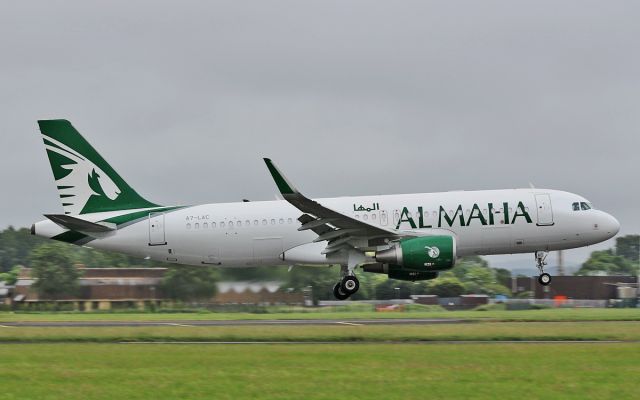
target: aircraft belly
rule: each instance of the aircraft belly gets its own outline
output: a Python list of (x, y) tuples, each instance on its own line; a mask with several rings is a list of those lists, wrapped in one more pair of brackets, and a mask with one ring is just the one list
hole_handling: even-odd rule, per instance
[(496, 226), (494, 227), (489, 227), (481, 229), (481, 245), (480, 254), (488, 254), (507, 253), (512, 251), (513, 237), (512, 226)]

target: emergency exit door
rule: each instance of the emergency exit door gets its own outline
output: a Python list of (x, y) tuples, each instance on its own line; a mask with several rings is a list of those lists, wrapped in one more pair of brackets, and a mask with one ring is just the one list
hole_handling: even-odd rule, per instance
[(167, 245), (165, 234), (165, 213), (149, 213), (149, 246), (163, 245)]
[(549, 194), (536, 194), (535, 197), (537, 208), (537, 226), (549, 226), (554, 224), (553, 218), (553, 214), (551, 202)]

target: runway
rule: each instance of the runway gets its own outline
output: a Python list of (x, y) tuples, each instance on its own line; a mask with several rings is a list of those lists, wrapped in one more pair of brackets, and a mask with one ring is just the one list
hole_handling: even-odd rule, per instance
[(311, 325), (335, 325), (354, 326), (377, 325), (410, 325), (449, 324), (473, 323), (477, 321), (461, 319), (412, 319), (394, 318), (392, 319), (303, 319), (281, 320), (175, 320), (153, 321), (56, 321), (0, 322), (0, 328), (5, 327), (148, 327), (171, 326), (195, 327), (236, 326)]

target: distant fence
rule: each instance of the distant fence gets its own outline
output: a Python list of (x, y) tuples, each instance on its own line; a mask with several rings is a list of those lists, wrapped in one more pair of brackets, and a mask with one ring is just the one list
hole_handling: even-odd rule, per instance
[(414, 300), (408, 299), (392, 299), (388, 300), (353, 300), (349, 301), (329, 300), (322, 300), (318, 302), (318, 306), (324, 307), (331, 306), (341, 306), (359, 304), (371, 305), (373, 307), (383, 305), (399, 305), (414, 304)]
[(498, 304), (502, 303), (506, 305), (508, 309), (525, 309), (532, 305), (537, 305), (551, 307), (580, 308), (604, 308), (610, 306), (610, 300), (604, 300), (574, 299), (510, 299), (502, 300), (490, 299), (489, 304)]
[[(488, 304), (505, 304), (507, 309), (511, 310), (526, 309), (537, 306), (553, 308), (603, 308), (615, 306), (616, 300), (600, 300), (578, 299), (508, 299), (502, 300), (488, 299)], [(371, 305), (373, 309), (377, 306), (388, 305), (407, 305), (417, 303), (413, 300), (409, 299), (393, 299), (389, 300), (370, 300), (346, 301), (320, 301), (317, 306), (324, 307), (331, 307), (352, 306), (357, 304), (364, 305)], [(481, 304), (462, 304), (462, 298), (439, 298), (437, 303), (447, 309), (453, 310), (460, 309), (469, 309)]]

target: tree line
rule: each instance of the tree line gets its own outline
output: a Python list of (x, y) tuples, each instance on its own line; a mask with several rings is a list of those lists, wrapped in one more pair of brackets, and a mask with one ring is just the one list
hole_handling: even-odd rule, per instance
[[(178, 300), (191, 301), (209, 299), (214, 295), (217, 281), (283, 281), (283, 287), (295, 291), (310, 291), (314, 300), (333, 299), (332, 288), (340, 274), (338, 266), (326, 267), (261, 267), (234, 269), (180, 266), (141, 259), (117, 253), (104, 251), (52, 241), (31, 235), (28, 229), (16, 229), (9, 227), (0, 233), (0, 279), (8, 284), (14, 284), (21, 265), (31, 267), (35, 281), (34, 286), (42, 297), (54, 299), (59, 296), (77, 293), (81, 271), (73, 266), (78, 263), (90, 268), (111, 267), (164, 267), (168, 269), (161, 288), (166, 297)], [(461, 258), (452, 270), (443, 272), (435, 280), (416, 282), (410, 282), (388, 279), (386, 275), (365, 273), (359, 274), (361, 287), (352, 299), (377, 299), (408, 298), (412, 295), (431, 294), (443, 297), (454, 297), (464, 294), (511, 295), (511, 272), (506, 269), (490, 267), (486, 260), (476, 256)], [(576, 275), (606, 274), (611, 275), (637, 275), (639, 270), (640, 235), (629, 235), (617, 238), (615, 247), (607, 250), (595, 251), (576, 273)]]

